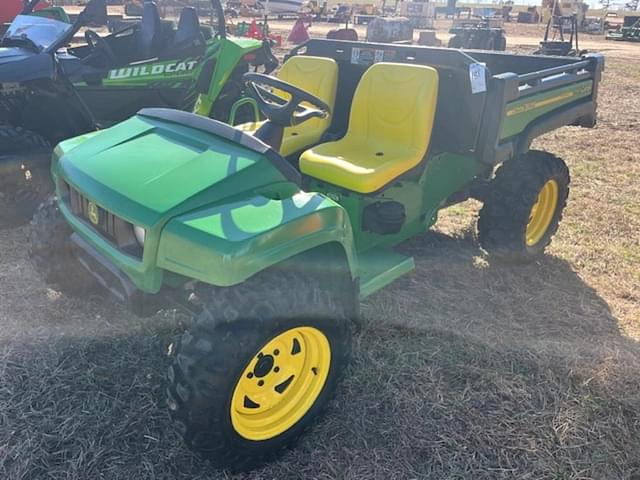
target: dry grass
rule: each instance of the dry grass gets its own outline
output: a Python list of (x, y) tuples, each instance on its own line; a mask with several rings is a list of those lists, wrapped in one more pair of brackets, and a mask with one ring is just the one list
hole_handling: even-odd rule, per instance
[[(640, 120), (640, 65), (614, 55), (609, 63), (600, 98), (600, 126), (593, 131), (566, 127), (538, 141), (536, 146), (565, 157), (573, 174), (570, 205), (548, 256), (536, 264), (516, 268), (490, 264), (482, 258), (473, 238), (475, 205), (456, 206), (443, 215), (437, 230), (410, 241), (402, 248), (416, 257), (417, 271), (373, 297), (363, 306), (365, 326), (356, 338), (353, 363), (327, 417), (285, 458), (245, 477), (252, 479), (312, 478), (325, 479), (483, 479), (640, 479), (640, 157), (637, 146)], [(0, 479), (207, 479), (228, 477), (192, 456), (172, 431), (163, 400), (166, 345), (177, 332), (177, 320), (171, 313), (140, 321), (105, 299), (71, 300), (47, 289), (29, 266), (25, 249), (26, 228), (0, 232)]]

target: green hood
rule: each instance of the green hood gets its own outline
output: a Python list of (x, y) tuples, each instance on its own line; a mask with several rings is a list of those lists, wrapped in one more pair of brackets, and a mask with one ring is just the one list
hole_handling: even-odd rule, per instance
[[(152, 226), (162, 218), (186, 212), (204, 205), (211, 205), (224, 200), (234, 200), (256, 192), (282, 188), (287, 178), (265, 154), (228, 139), (231, 127), (190, 114), (164, 110), (181, 119), (187, 119), (190, 126), (161, 118), (140, 114), (111, 128), (95, 134), (76, 146), (73, 140), (64, 142), (58, 150), (62, 155), (57, 166), (58, 172), (75, 188), (102, 207), (136, 224)], [(246, 142), (246, 136), (233, 129), (234, 140)], [(214, 127), (207, 132), (197, 126)], [(224, 135), (217, 135), (214, 130), (219, 130)], [(251, 139), (253, 147), (256, 141)]]

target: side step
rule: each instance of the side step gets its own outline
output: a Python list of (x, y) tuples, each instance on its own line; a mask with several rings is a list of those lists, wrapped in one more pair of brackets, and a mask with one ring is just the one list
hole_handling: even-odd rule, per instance
[(359, 256), (360, 296), (361, 299), (366, 297), (389, 284), (401, 276), (413, 270), (415, 266), (413, 257), (408, 257), (396, 252), (392, 250), (379, 248), (366, 251)]

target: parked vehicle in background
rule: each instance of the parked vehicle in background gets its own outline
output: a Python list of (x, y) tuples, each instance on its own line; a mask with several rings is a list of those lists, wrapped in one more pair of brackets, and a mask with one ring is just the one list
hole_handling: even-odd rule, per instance
[(636, 16), (626, 16), (623, 25), (619, 29), (615, 30), (612, 29), (607, 31), (606, 36), (606, 40), (640, 42), (640, 17)]
[(506, 40), (503, 28), (494, 26), (491, 24), (497, 20), (495, 18), (484, 18), (477, 19), (473, 18), (464, 20), (456, 20), (449, 33), (453, 34), (448, 43), (448, 48), (454, 48), (475, 49), (504, 51), (506, 48)]
[(235, 101), (243, 95), (242, 74), (259, 67), (268, 72), (278, 65), (268, 42), (227, 36), (222, 9), (218, 0), (211, 0), (216, 13), (213, 26), (201, 26), (196, 10), (188, 6), (183, 9), (177, 26), (161, 22), (155, 2), (146, 2), (141, 20), (103, 38), (88, 28), (84, 34), (85, 44), (66, 47), (81, 28), (95, 24), (106, 24), (106, 5), (104, 0), (91, 0), (73, 24), (56, 19), (25, 15), (17, 16), (0, 44), (0, 109), (0, 203), (4, 221), (14, 222), (30, 218), (37, 206), (50, 192), (49, 169), (51, 146), (65, 139), (106, 127), (129, 117), (144, 107), (172, 107), (227, 121)]
[(543, 39), (540, 43), (540, 47), (533, 54), (546, 55), (571, 56), (579, 56), (587, 52), (580, 49), (578, 43), (578, 25), (576, 15), (564, 16), (557, 16), (553, 15), (549, 20), (546, 26)]

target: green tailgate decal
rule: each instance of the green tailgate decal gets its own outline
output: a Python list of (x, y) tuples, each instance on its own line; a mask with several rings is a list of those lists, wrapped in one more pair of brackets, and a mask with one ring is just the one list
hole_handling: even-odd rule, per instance
[(535, 119), (563, 105), (567, 104), (584, 97), (590, 96), (592, 92), (593, 80), (586, 80), (579, 83), (556, 89), (509, 103), (506, 107), (505, 118), (500, 136), (501, 140), (517, 134), (521, 132)]

